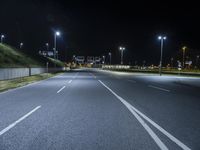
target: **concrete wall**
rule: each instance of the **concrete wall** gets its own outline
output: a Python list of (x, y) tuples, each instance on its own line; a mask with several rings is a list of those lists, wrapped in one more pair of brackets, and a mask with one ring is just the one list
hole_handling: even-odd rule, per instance
[[(47, 68), (0, 68), (0, 80), (5, 80), (10, 79), (23, 77), (28, 76), (39, 74), (47, 72)], [(65, 68), (50, 68), (49, 67), (48, 72), (55, 72), (65, 70)]]

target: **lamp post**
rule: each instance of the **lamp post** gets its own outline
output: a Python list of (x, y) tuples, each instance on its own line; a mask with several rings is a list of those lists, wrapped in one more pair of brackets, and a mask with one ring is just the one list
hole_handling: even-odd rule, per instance
[(102, 56), (103, 60), (102, 59), (102, 64), (105, 64), (105, 56)]
[(49, 43), (46, 43), (46, 46), (48, 52), (49, 50)]
[(143, 68), (144, 70), (145, 66), (146, 61), (144, 59), (143, 61)]
[(183, 48), (182, 46), (183, 54), (183, 61), (182, 59), (183, 63), (182, 61), (183, 70), (185, 67), (185, 52), (187, 48), (185, 45)]
[(1, 43), (3, 43), (3, 39), (6, 37), (3, 35), (1, 35)]
[(73, 62), (76, 63), (76, 57), (77, 56), (73, 55)]
[(20, 49), (22, 49), (23, 45), (22, 41), (20, 44)]
[(123, 52), (125, 49), (125, 47), (121, 47), (120, 45), (119, 49), (121, 52), (121, 65), (123, 65)]
[(111, 66), (111, 62), (112, 54), (113, 53), (109, 52), (110, 64)]
[(172, 56), (171, 58), (171, 68), (173, 68), (173, 60), (174, 60)]
[[(60, 32), (58, 31), (57, 30), (54, 34), (54, 59), (56, 59), (56, 52), (57, 50), (56, 45), (57, 36), (60, 36)], [(58, 52), (57, 51), (57, 54), (58, 57)], [(57, 57), (57, 59), (59, 58)]]
[(159, 71), (160, 77), (162, 74), (162, 62), (163, 52), (163, 48), (164, 40), (166, 40), (166, 36), (158, 36), (158, 38), (161, 42), (161, 53), (160, 58)]
[(197, 70), (199, 67), (199, 60), (200, 56), (198, 54), (196, 58)]

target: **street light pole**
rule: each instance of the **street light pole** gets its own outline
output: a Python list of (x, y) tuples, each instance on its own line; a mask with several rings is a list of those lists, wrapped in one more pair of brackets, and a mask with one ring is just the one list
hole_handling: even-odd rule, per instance
[(23, 43), (20, 43), (20, 49), (22, 49)]
[(3, 38), (5, 38), (5, 36), (3, 35), (1, 35), (1, 43), (3, 43)]
[(173, 68), (173, 60), (174, 60), (172, 56), (171, 61), (171, 68)]
[(121, 65), (123, 65), (123, 50), (121, 50)]
[(56, 59), (56, 32), (54, 35), (54, 59)]
[(49, 51), (49, 43), (46, 43), (47, 51)]
[(185, 64), (185, 52), (187, 47), (185, 46), (182, 48), (183, 52), (183, 60), (182, 65), (184, 70)]
[(102, 64), (105, 64), (105, 56), (102, 56), (103, 58)]
[[(54, 59), (56, 59), (56, 54), (57, 50), (56, 45), (56, 40), (57, 36), (60, 36), (60, 32), (56, 31), (58, 32), (55, 32), (54, 37)], [(58, 57), (58, 54), (57, 55)], [(57, 57), (57, 59), (58, 59), (58, 58)]]
[(112, 56), (111, 52), (109, 52), (110, 60), (110, 66), (111, 64), (111, 60)]
[(162, 64), (163, 50), (163, 44), (165, 39), (166, 41), (166, 36), (159, 36), (158, 38), (161, 42), (161, 53), (160, 58), (159, 71), (160, 77), (162, 74)]
[(197, 70), (199, 68), (198, 64), (199, 66), (199, 60), (200, 56), (199, 55), (196, 57), (197, 61), (196, 59), (197, 66)]
[(119, 47), (119, 49), (121, 52), (121, 65), (123, 65), (123, 52), (125, 49), (125, 47)]

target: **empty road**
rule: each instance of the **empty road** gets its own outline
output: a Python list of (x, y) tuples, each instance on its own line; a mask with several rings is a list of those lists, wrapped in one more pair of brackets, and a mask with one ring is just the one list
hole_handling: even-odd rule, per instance
[(182, 149), (187, 150), (191, 149), (200, 150), (200, 78), (190, 78), (170, 76), (163, 76), (134, 73), (123, 73), (89, 69), (83, 69), (64, 73), (55, 77), (20, 88), (0, 93), (0, 150), (160, 150), (177, 150)]

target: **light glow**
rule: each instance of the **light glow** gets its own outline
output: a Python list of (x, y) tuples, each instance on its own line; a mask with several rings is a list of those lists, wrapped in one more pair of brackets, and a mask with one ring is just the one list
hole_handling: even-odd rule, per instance
[(58, 36), (60, 36), (60, 32), (57, 31), (56, 34)]
[(165, 36), (158, 36), (158, 39), (160, 40), (164, 39), (162, 40), (165, 40), (168, 38)]
[(125, 50), (125, 47), (121, 47), (120, 45), (119, 50)]

